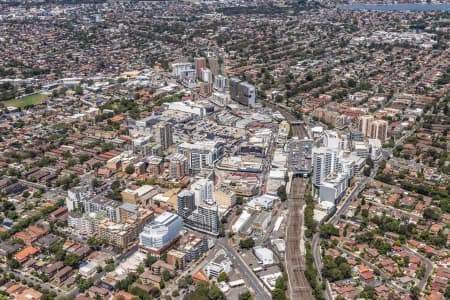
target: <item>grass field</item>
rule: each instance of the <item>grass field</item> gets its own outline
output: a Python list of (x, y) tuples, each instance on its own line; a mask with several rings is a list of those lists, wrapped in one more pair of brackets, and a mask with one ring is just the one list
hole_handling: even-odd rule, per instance
[(11, 106), (22, 108), (28, 105), (34, 105), (39, 104), (45, 101), (48, 97), (47, 95), (41, 94), (34, 94), (17, 99), (4, 101), (2, 102), (6, 107)]

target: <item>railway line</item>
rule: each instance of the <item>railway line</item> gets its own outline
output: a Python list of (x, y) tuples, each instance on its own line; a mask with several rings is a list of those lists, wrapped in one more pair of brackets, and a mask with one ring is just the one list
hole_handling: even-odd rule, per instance
[[(286, 243), (285, 262), (289, 285), (290, 299), (309, 300), (315, 299), (308, 281), (304, 273), (306, 266), (306, 251), (303, 244), (304, 206), (306, 205), (304, 196), (307, 183), (307, 179), (294, 175), (291, 182), (291, 186), (288, 201), (288, 216), (285, 239)], [(298, 121), (288, 110), (272, 103), (266, 102), (266, 106), (279, 110), (291, 125), (292, 131), (292, 136), (301, 139), (309, 136), (304, 126), (303, 122)]]
[(288, 276), (290, 291), (290, 299), (301, 299), (303, 300), (314, 299), (309, 283), (305, 276), (304, 272), (306, 263), (305, 258), (305, 250), (301, 245), (303, 238), (303, 208), (305, 204), (304, 198), (304, 194), (306, 186), (306, 180), (299, 177), (293, 177), (291, 185), (291, 191), (288, 199), (289, 203), (288, 223), (286, 233), (286, 267)]

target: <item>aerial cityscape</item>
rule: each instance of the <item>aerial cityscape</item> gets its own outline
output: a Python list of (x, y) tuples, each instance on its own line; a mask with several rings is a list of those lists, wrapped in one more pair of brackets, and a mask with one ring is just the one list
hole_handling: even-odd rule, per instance
[(341, 299), (450, 300), (450, 130), (450, 4), (444, 0), (411, 1), (375, 0), (208, 0), (151, 1), (109, 0), (0, 0), (0, 299), (150, 300), (278, 300)]

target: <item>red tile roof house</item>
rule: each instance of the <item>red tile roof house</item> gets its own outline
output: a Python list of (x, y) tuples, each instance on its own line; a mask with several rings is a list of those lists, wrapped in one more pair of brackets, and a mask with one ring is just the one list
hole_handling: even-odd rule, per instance
[(360, 274), (360, 278), (366, 282), (370, 282), (374, 280), (375, 278), (374, 274), (373, 272), (369, 270), (370, 271), (366, 271)]
[(31, 245), (34, 241), (48, 233), (48, 231), (39, 227), (32, 225), (30, 225), (26, 231), (22, 231), (15, 234), (14, 237), (23, 241), (26, 245), (31, 246)]
[(40, 251), (39, 250), (39, 249), (29, 246), (19, 252), (15, 255), (15, 259), (20, 263), (22, 263), (26, 262), (29, 258), (33, 256)]

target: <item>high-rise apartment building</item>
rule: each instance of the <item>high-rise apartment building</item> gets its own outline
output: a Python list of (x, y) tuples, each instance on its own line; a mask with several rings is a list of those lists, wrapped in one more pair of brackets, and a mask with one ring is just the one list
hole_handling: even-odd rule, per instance
[(201, 73), (202, 69), (207, 67), (206, 58), (202, 57), (198, 57), (194, 58), (194, 59), (196, 75), (197, 79), (201, 79)]
[(333, 173), (338, 171), (338, 165), (340, 158), (339, 151), (323, 147), (313, 149), (313, 184), (318, 187), (324, 179), (329, 175)]
[(214, 79), (214, 89), (221, 92), (225, 91), (228, 86), (228, 78), (222, 75), (216, 75)]
[(167, 150), (173, 143), (172, 127), (170, 123), (166, 122), (161, 122), (156, 125), (154, 131), (155, 129), (155, 138), (156, 142), (160, 144), (162, 146), (163, 150)]
[(206, 83), (213, 83), (213, 76), (212, 71), (206, 68), (202, 68), (201, 71), (201, 80)]
[(213, 199), (214, 188), (214, 184), (212, 180), (208, 180), (208, 179), (203, 178), (194, 182), (191, 186), (191, 191), (193, 191), (195, 195), (195, 202), (197, 206), (201, 203), (209, 201)]
[(169, 162), (169, 172), (171, 177), (179, 179), (183, 177), (188, 174), (189, 169), (188, 168), (188, 160), (183, 154), (177, 153), (173, 153), (166, 158)]
[(388, 126), (388, 122), (384, 120), (375, 120), (370, 123), (370, 133), (368, 136), (372, 139), (378, 139), (383, 143), (386, 141), (387, 137)]
[(188, 143), (183, 143), (178, 146), (178, 152), (186, 157), (188, 161), (188, 165), (189, 169), (192, 174), (196, 174), (205, 169), (211, 169), (215, 161), (223, 156), (224, 148), (223, 143), (212, 141), (202, 141), (204, 142)]
[(370, 136), (370, 132), (371, 128), (370, 129), (370, 124), (374, 119), (375, 118), (371, 115), (362, 115), (364, 116), (360, 116), (358, 120), (358, 130), (366, 137)]
[(180, 217), (184, 219), (185, 219), (196, 209), (195, 198), (195, 193), (192, 191), (186, 190), (182, 190), (177, 196), (177, 212)]
[(184, 220), (185, 225), (195, 230), (214, 235), (217, 235), (219, 231), (219, 223), (218, 206), (212, 201), (201, 203), (192, 213), (188, 218)]
[(172, 76), (176, 78), (176, 79), (180, 79), (184, 71), (185, 72), (191, 70), (192, 70), (192, 64), (190, 63), (174, 63), (176, 64), (172, 64)]

